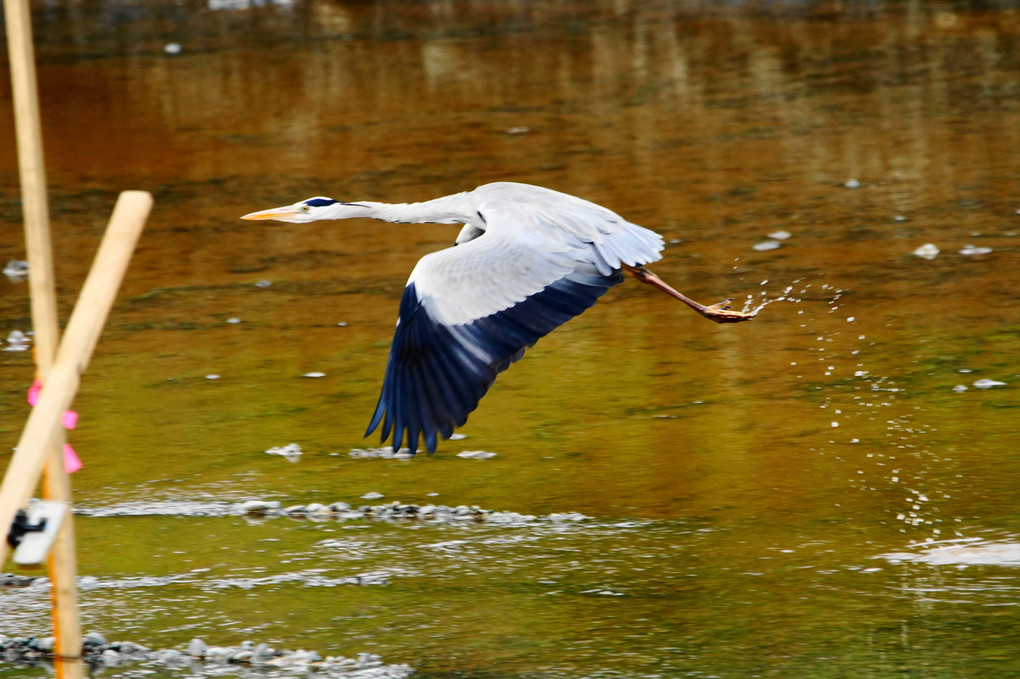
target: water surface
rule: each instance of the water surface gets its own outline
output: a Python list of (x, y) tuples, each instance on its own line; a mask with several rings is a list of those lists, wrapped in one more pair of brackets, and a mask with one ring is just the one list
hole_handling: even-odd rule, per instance
[[(75, 403), (82, 420), (71, 438), (86, 467), (75, 475), (84, 627), (153, 647), (182, 647), (193, 635), (221, 645), (249, 639), (336, 655), (374, 652), (428, 676), (1020, 677), (1018, 385), (1020, 380), (1020, 298), (1015, 291), (1020, 224), (1020, 14), (1012, 3), (617, 3), (277, 3), (223, 10), (224, 3), (49, 3), (34, 12), (61, 310), (69, 311), (118, 190), (136, 187), (154, 192), (155, 208)], [(768, 304), (753, 323), (717, 327), (634, 280), (615, 288), (592, 309), (543, 340), (499, 379), (456, 440), (412, 461), (353, 456), (377, 397), (401, 290), (417, 258), (451, 243), (457, 228), (357, 221), (300, 225), (240, 222), (238, 215), (316, 195), (400, 202), (432, 198), (496, 180), (528, 181), (587, 197), (663, 234), (669, 245), (655, 272), (697, 300)], [(519, 524), (264, 519), (194, 510), (247, 500), (472, 505), (537, 517)], [(0, 438), (14, 446), (27, 413), (24, 394), (33, 376), (29, 352), (0, 352)], [(0, 147), (0, 261), (23, 258), (15, 150)], [(0, 591), (0, 634), (47, 634), (46, 590)], [(0, 278), (0, 336), (30, 327), (26, 285)], [(263, 451), (294, 442), (305, 452), (296, 464)], [(13, 136), (8, 91), (2, 92), (0, 134)], [(941, 249), (930, 261), (911, 253), (928, 242)], [(565, 511), (589, 517), (563, 523), (542, 518)], [(484, 460), (459, 458), (464, 449), (497, 453)], [(754, 249), (782, 230), (778, 249)], [(24, 676), (24, 669), (0, 666), (0, 676)]]

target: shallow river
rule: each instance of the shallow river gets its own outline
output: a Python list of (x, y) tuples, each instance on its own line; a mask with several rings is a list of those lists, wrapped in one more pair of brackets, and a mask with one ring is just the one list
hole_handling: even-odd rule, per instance
[[(155, 648), (183, 648), (193, 636), (221, 646), (248, 640), (333, 655), (376, 653), (425, 677), (1020, 677), (1020, 123), (1020, 12), (1013, 3), (916, 2), (233, 2), (35, 2), (34, 21), (61, 310), (69, 313), (118, 190), (149, 189), (156, 205), (74, 405), (82, 417), (71, 439), (86, 467), (75, 475), (83, 628)], [(663, 234), (669, 244), (655, 272), (697, 300), (763, 308), (753, 323), (717, 327), (648, 287), (629, 280), (537, 345), (497, 381), (456, 439), (410, 461), (374, 456), (362, 434), (375, 405), (402, 287), (418, 258), (451, 243), (459, 227), (355, 221), (303, 225), (238, 221), (239, 215), (317, 195), (398, 202), (429, 199), (499, 179), (536, 183), (583, 196)], [(508, 521), (321, 520), (238, 516), (233, 503), (253, 501), (467, 506), (514, 513)], [(30, 351), (0, 351), (0, 468), (7, 464), (27, 414)], [(46, 582), (0, 591), (0, 635), (48, 635)], [(14, 144), (0, 148), (0, 264), (24, 257)], [(30, 328), (26, 283), (1, 277), (0, 339)], [(107, 670), (104, 676), (182, 676), (151, 664)], [(9, 88), (0, 90), (0, 138), (13, 138)], [(0, 664), (0, 677), (45, 676), (48, 671)], [(263, 452), (292, 442), (304, 452), (296, 462)], [(929, 242), (941, 251), (930, 260), (912, 253)]]

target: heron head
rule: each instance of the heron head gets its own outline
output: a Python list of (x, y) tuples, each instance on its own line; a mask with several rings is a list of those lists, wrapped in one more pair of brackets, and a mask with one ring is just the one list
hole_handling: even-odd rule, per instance
[(326, 219), (337, 219), (343, 217), (337, 207), (347, 205), (331, 198), (319, 196), (286, 206), (249, 213), (240, 218), (247, 220), (272, 220), (299, 223), (303, 223)]

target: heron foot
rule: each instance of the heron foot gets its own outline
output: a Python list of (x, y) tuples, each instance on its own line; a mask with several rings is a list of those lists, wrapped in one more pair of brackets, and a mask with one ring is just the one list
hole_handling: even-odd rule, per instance
[(752, 320), (756, 316), (756, 312), (746, 313), (734, 310), (730, 305), (732, 298), (729, 298), (718, 303), (703, 307), (703, 309), (694, 309), (706, 317), (718, 323), (734, 323)]

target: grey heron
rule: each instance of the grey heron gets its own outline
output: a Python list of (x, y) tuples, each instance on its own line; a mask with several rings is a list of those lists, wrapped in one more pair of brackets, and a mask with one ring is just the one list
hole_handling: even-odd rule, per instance
[(643, 266), (660, 259), (664, 240), (656, 232), (632, 223), (607, 208), (569, 194), (523, 183), (497, 182), (469, 191), (418, 203), (344, 202), (321, 196), (245, 215), (241, 219), (304, 223), (322, 220), (369, 218), (398, 223), (464, 224), (452, 247), (425, 255), (414, 268), (405, 287), (379, 399), (365, 436), (380, 428), (383, 442), (391, 435), (394, 452), (404, 444), (415, 454), (421, 437), (430, 456), (436, 450), (438, 435), (447, 440), (464, 423), (498, 375), (542, 337), (591, 306), (609, 288), (624, 280), (624, 272), (673, 296), (707, 318), (720, 323), (742, 322), (755, 316), (730, 309), (727, 301), (706, 307), (670, 287)]

